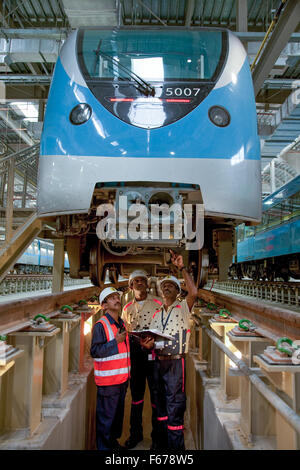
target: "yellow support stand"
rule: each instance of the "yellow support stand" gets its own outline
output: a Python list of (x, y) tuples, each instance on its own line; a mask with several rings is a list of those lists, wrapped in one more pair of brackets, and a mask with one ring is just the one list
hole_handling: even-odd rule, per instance
[[(280, 396), (296, 413), (300, 414), (300, 365), (271, 365), (260, 356), (254, 356), (254, 361), (263, 369), (264, 373), (269, 379), (276, 389), (280, 391)], [(288, 423), (278, 411), (276, 411), (276, 445), (278, 450), (300, 450), (300, 433), (296, 432), (294, 428)]]
[(8, 335), (14, 339), (14, 346), (24, 351), (24, 353), (15, 364), (14, 370), (10, 377), (10, 382), (8, 385), (10, 392), (7, 397), (7, 410), (5, 428), (10, 431), (14, 430), (27, 429), (30, 438), (41, 422), (41, 409), (42, 399), (43, 377), (44, 348), (47, 344), (47, 340), (59, 333), (59, 329), (56, 328), (50, 332), (39, 332), (17, 331)]
[(69, 362), (70, 340), (70, 333), (80, 321), (80, 316), (77, 315), (73, 318), (51, 318), (51, 322), (58, 327), (59, 327), (60, 331), (48, 345), (45, 351), (44, 364), (45, 373), (43, 387), (43, 394), (48, 395), (54, 393), (58, 393), (60, 398), (64, 395), (67, 390), (68, 384)]
[[(0, 343), (0, 430), (3, 430), (5, 427), (5, 415), (7, 407), (6, 405), (7, 387), (7, 381), (10, 373), (12, 373), (12, 368), (14, 367), (16, 359), (22, 355), (23, 355), (24, 351), (17, 348), (15, 348), (11, 345), (6, 343), (6, 338), (1, 338)], [(1, 396), (2, 389), (4, 391)]]
[[(270, 404), (258, 391), (246, 376), (241, 373), (239, 378), (240, 382), (241, 406), (241, 429), (247, 441), (252, 444), (255, 440), (256, 436), (263, 436), (270, 437), (275, 435), (275, 416), (273, 408)], [(267, 346), (272, 342), (266, 338), (259, 336), (238, 336), (233, 334), (231, 329), (227, 334), (231, 342), (235, 344), (238, 349), (241, 353), (243, 362), (250, 368), (255, 366), (253, 359), (254, 355), (262, 353)]]
[[(221, 385), (227, 400), (235, 399), (239, 397), (239, 382), (238, 377), (234, 376), (230, 376), (229, 371), (231, 366), (231, 362), (227, 355), (223, 353), (218, 350), (218, 354), (221, 355), (220, 362), (220, 369)], [(234, 353), (238, 351), (236, 347), (232, 344), (228, 337), (227, 333), (238, 324), (235, 320), (230, 321), (226, 321), (219, 319), (212, 318), (209, 321), (210, 326), (220, 338), (229, 349)]]
[(78, 361), (78, 368), (79, 372), (84, 371), (84, 357), (89, 356), (92, 336), (92, 330), (94, 325), (96, 321), (96, 316), (95, 309), (88, 307), (88, 305), (79, 306), (74, 308), (74, 313), (80, 315), (81, 319), (80, 325), (79, 342), (79, 357), (77, 357)]
[[(202, 329), (201, 334), (201, 342), (199, 341), (203, 359), (207, 361), (207, 372), (210, 377), (220, 377), (221, 372), (220, 371), (221, 355), (220, 351), (215, 344), (206, 334)], [(205, 317), (203, 317), (205, 326), (209, 326), (209, 321), (211, 317), (209, 314)]]
[[(199, 328), (198, 333), (198, 356), (200, 363), (207, 363), (207, 374), (211, 377), (220, 377), (220, 351), (216, 346), (211, 340), (202, 328)], [(199, 307), (194, 309), (195, 314), (200, 318), (204, 326), (209, 327), (209, 321), (217, 312), (213, 312), (205, 307)]]

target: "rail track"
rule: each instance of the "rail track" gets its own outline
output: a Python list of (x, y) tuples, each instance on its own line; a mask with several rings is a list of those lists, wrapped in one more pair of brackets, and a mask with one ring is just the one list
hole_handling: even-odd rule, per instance
[[(255, 393), (247, 381), (251, 382), (264, 397), (263, 412), (259, 414), (267, 424), (276, 420), (269, 416), (270, 410), (267, 406), (267, 402), (275, 407), (272, 413), (283, 417), (286, 421), (282, 428), (282, 421), (276, 430), (277, 448), (281, 448), (282, 435), (287, 436), (290, 443), (300, 429), (300, 416), (291, 408), (289, 396), (286, 403), (271, 387), (275, 380), (280, 390), (286, 382), (278, 383), (278, 371), (273, 375), (261, 367), (255, 367), (252, 357), (257, 350), (251, 349), (251, 358), (245, 350), (242, 354), (242, 359), (238, 359), (232, 346), (228, 346), (227, 333), (234, 325), (232, 321), (247, 319), (255, 324), (257, 333), (262, 336), (265, 343), (256, 343), (257, 347), (266, 343), (276, 343), (279, 338), (287, 337), (294, 341), (300, 338), (300, 312), (293, 306), (272, 305), (268, 303), (246, 298), (236, 295), (199, 288), (197, 301), (193, 311), (196, 325), (192, 336), (189, 360), (189, 371), (190, 377), (197, 373), (199, 366), (202, 371), (207, 371), (202, 387), (209, 393), (210, 381), (222, 392), (226, 400), (222, 405), (229, 413), (232, 399), (235, 405), (239, 399), (240, 427), (249, 443), (252, 438), (251, 421), (258, 413), (254, 405), (258, 399), (249, 400)], [(30, 325), (35, 316), (39, 314), (45, 315), (50, 319), (56, 316), (62, 306), (78, 304), (79, 300), (87, 300), (98, 294), (100, 289), (93, 286), (55, 294), (44, 295), (0, 304), (0, 336), (6, 335), (10, 343), (20, 330)], [(86, 345), (87, 338), (84, 327), (86, 319), (81, 312), (81, 323), (76, 332), (76, 342), (72, 336), (72, 349), (67, 341), (67, 346), (62, 347), (60, 342), (65, 334), (61, 334), (61, 339), (38, 343), (40, 348), (45, 348), (45, 361), (48, 365), (41, 370), (32, 369), (33, 378), (42, 375), (48, 385), (49, 363), (54, 371), (57, 366), (61, 370), (53, 359), (53, 352), (60, 348), (66, 352), (69, 347), (69, 353), (72, 360), (64, 370), (63, 378), (59, 382), (59, 392), (61, 397), (66, 392), (71, 375), (68, 380), (68, 375), (74, 356), (73, 350), (74, 344), (80, 344), (78, 367), (80, 373), (86, 370), (85, 355), (87, 350)], [(222, 309), (226, 309), (231, 312), (231, 324), (225, 322), (215, 330), (208, 321)], [(41, 399), (38, 405), (47, 414), (47, 393), (51, 393), (47, 390), (44, 397), (40, 391)], [(200, 396), (200, 390), (191, 388), (190, 392), (191, 400)], [(128, 281), (119, 282), (116, 288), (127, 291)], [(35, 422), (32, 418), (28, 424), (33, 431), (39, 423), (40, 418)], [(295, 376), (297, 386), (295, 390), (300, 390), (299, 371)], [(298, 408), (298, 393), (292, 397)], [(239, 380), (243, 383), (243, 394), (241, 398)], [(294, 380), (293, 371), (282, 374), (290, 374), (290, 379)], [(229, 359), (237, 365), (236, 370), (231, 366)], [(192, 410), (197, 414), (198, 407), (194, 404)], [(299, 448), (298, 444), (291, 443), (292, 448)], [(19, 365), (16, 374), (23, 373)], [(248, 403), (252, 405), (249, 416)], [(57, 413), (58, 406), (50, 412)], [(11, 401), (6, 397), (8, 408)], [(247, 407), (248, 418), (244, 412)], [(28, 352), (22, 352), (29, 358)], [(282, 390), (289, 395), (289, 390)], [(215, 346), (220, 349), (217, 354)], [(264, 381), (258, 378), (263, 375)], [(92, 362), (89, 367), (92, 371)], [(203, 419), (197, 415), (199, 420)]]
[(5, 335), (19, 330), (29, 325), (35, 316), (39, 314), (47, 315), (50, 318), (59, 312), (57, 311), (64, 305), (76, 304), (80, 300), (85, 300), (97, 294), (99, 290), (95, 287), (89, 287), (60, 293), (56, 294), (52, 294), (19, 300), (6, 302), (0, 305), (0, 335)]
[[(16, 294), (24, 292), (32, 292), (51, 289), (53, 277), (52, 274), (11, 274), (6, 276), (0, 284), (0, 296)], [(67, 286), (79, 284), (90, 284), (90, 279), (72, 279), (65, 275), (64, 282), (64, 286)]]
[[(264, 334), (275, 341), (280, 337), (284, 336), (288, 336), (292, 339), (300, 339), (300, 310), (291, 305), (282, 306), (277, 304), (273, 306), (268, 303), (258, 303), (256, 299), (245, 299), (240, 296), (214, 291), (207, 289), (199, 289), (199, 299), (215, 304), (219, 308), (226, 308), (238, 319), (246, 318), (257, 324), (264, 332)], [(0, 335), (12, 332), (20, 329), (28, 325), (33, 318), (38, 314), (42, 314), (46, 315), (50, 318), (55, 315), (61, 306), (67, 304), (74, 304), (82, 299), (86, 299), (99, 294), (99, 287), (92, 286), (54, 294), (50, 294), (14, 301), (5, 302), (0, 305)], [(118, 283), (118, 288), (128, 288), (128, 281), (123, 281)]]
[(289, 337), (293, 340), (300, 339), (300, 309), (291, 305), (272, 305), (267, 302), (260, 303), (255, 299), (246, 299), (240, 296), (221, 292), (211, 291), (207, 289), (199, 289), (199, 298), (205, 301), (216, 305), (216, 310), (223, 308), (228, 309), (236, 320), (247, 319), (253, 322), (260, 330), (261, 334), (275, 341), (284, 336)]
[(208, 291), (220, 291), (233, 293), (254, 298), (285, 305), (300, 307), (300, 282), (263, 281), (241, 280), (231, 280), (221, 281), (209, 280), (205, 287)]
[[(4, 335), (21, 329), (29, 325), (34, 317), (39, 314), (45, 315), (49, 318), (56, 315), (61, 307), (64, 305), (70, 305), (78, 303), (81, 300), (87, 300), (95, 295), (99, 296), (99, 287), (84, 287), (84, 288), (70, 290), (56, 294), (49, 294), (41, 296), (37, 296), (24, 299), (5, 302), (0, 305), (0, 335)], [(118, 288), (122, 289), (129, 286), (127, 281), (123, 281), (118, 284)], [(106, 287), (111, 286), (108, 283)]]

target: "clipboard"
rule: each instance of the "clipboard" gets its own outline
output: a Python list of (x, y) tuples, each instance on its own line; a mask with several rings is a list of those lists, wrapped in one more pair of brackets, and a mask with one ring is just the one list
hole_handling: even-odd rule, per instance
[(148, 336), (150, 336), (154, 337), (155, 340), (174, 340), (176, 339), (172, 336), (166, 334), (156, 329), (148, 329), (146, 330), (139, 330), (130, 332), (129, 334), (140, 339), (142, 339)]

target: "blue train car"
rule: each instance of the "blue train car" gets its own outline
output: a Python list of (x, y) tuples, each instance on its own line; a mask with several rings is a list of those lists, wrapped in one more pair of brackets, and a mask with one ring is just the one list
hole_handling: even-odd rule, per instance
[[(247, 55), (239, 39), (227, 29), (191, 28), (187, 30), (172, 28), (143, 29), (135, 28), (92, 28), (74, 31), (65, 42), (57, 62), (48, 99), (41, 141), (38, 186), (38, 214), (45, 219), (56, 220), (58, 235), (66, 237), (71, 276), (78, 277), (90, 273), (91, 279), (97, 286), (103, 281), (106, 269), (125, 276), (142, 264), (148, 272), (157, 275), (168, 272), (168, 249), (183, 249), (187, 264), (193, 266), (199, 281), (204, 250), (208, 248), (213, 227), (231, 227), (244, 221), (257, 223), (261, 218), (260, 147), (257, 131), (256, 109), (251, 75)], [(176, 204), (194, 227), (197, 223), (196, 209), (190, 217), (185, 210), (185, 204), (204, 206), (205, 228), (204, 249), (199, 242), (190, 250), (185, 230), (187, 225), (183, 223), (184, 235), (164, 237), (164, 230), (159, 226), (158, 237), (147, 229), (136, 239), (128, 235), (131, 220), (127, 217), (125, 234), (121, 229), (120, 202), (126, 196), (127, 208), (135, 204), (145, 209), (150, 221), (150, 207)], [(98, 210), (106, 204), (113, 205), (116, 212), (116, 232), (110, 237), (100, 237), (96, 227), (100, 217)]]
[[(30, 244), (14, 266), (14, 271), (21, 274), (31, 274), (36, 273), (43, 274), (52, 273), (53, 264), (54, 248), (54, 244), (41, 239), (34, 239), (34, 241)], [(65, 258), (64, 265), (65, 272), (68, 272), (69, 268), (69, 263), (67, 254), (65, 254)]]
[(230, 273), (232, 277), (249, 277), (253, 279), (265, 279), (272, 280), (276, 278), (287, 280), (291, 277), (295, 279), (300, 279), (300, 176), (298, 176), (263, 200), (262, 209), (263, 213), (262, 218), (262, 223), (255, 227), (248, 227), (243, 224), (237, 227), (237, 258), (235, 263), (230, 267)]

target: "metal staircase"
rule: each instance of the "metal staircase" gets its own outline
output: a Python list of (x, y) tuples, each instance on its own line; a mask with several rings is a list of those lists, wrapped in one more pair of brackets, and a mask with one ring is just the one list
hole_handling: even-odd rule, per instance
[(36, 210), (36, 200), (37, 174), (39, 150), (39, 143), (3, 157), (0, 160), (0, 242), (2, 246), (10, 240), (14, 231), (22, 225)]
[(43, 227), (42, 221), (37, 218), (36, 209), (37, 178), (39, 150), (39, 143), (5, 156), (0, 159), (0, 282), (6, 275), (34, 238), (39, 234)]
[(263, 198), (267, 196), (272, 193), (298, 175), (297, 170), (288, 164), (286, 161), (279, 157), (272, 160), (264, 169), (262, 172), (262, 190)]

